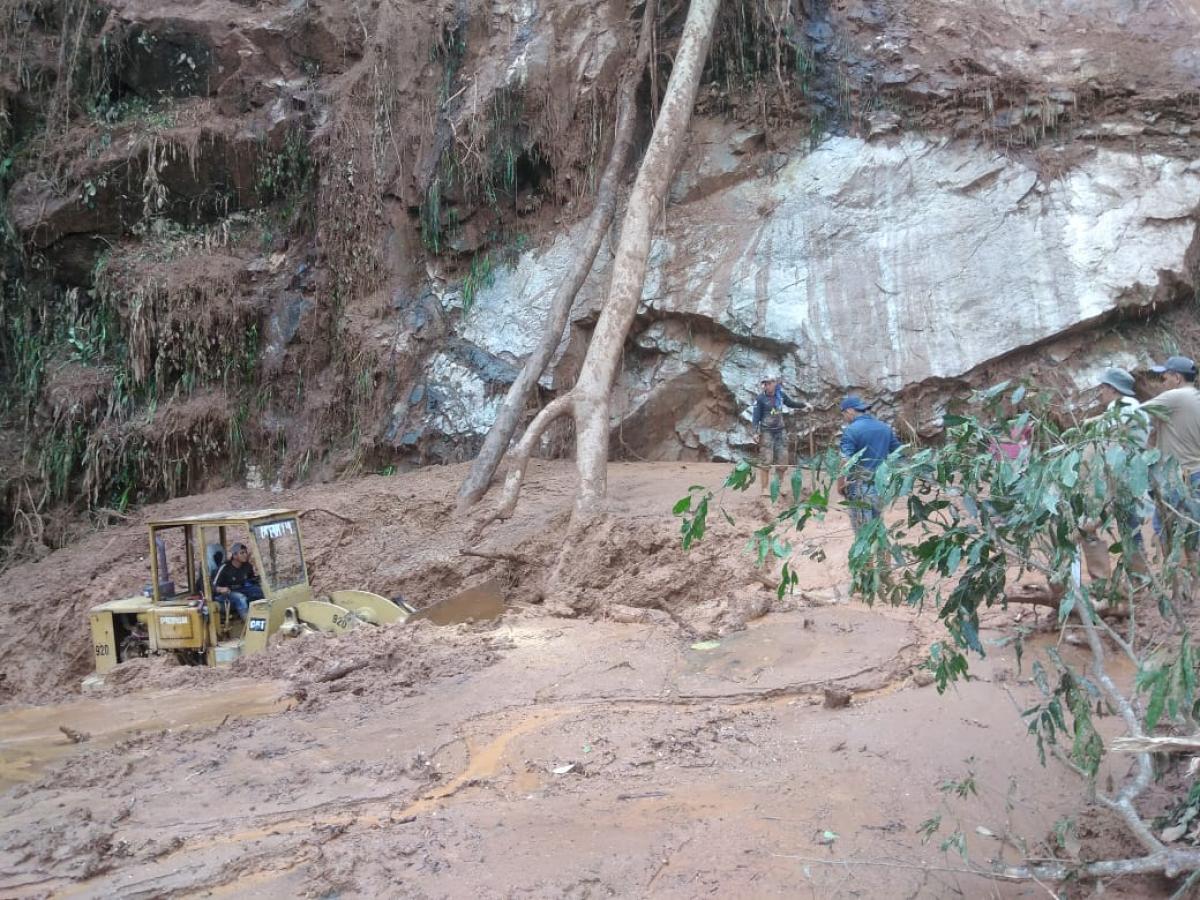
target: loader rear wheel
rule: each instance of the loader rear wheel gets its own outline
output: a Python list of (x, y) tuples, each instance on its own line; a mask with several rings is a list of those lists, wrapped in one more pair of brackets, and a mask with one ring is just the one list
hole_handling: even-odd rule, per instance
[(136, 616), (132, 615), (113, 616), (113, 621), (117, 651), (117, 662), (121, 663), (131, 659), (144, 657), (149, 655), (149, 641), (145, 626), (139, 623)]
[(136, 658), (142, 658), (148, 656), (148, 647), (146, 641), (135, 632), (126, 635), (122, 641), (118, 650), (118, 662), (124, 662)]

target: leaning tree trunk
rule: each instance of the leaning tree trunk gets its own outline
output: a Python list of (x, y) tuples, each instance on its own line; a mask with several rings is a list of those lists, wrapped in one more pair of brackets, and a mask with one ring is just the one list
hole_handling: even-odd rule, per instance
[(511, 441), (529, 397), (561, 340), (575, 298), (590, 272), (596, 255), (615, 215), (619, 181), (627, 163), (636, 121), (636, 92), (649, 59), (655, 12), (655, 0), (648, 0), (645, 6), (635, 57), (622, 75), (617, 92), (617, 119), (610, 157), (599, 183), (594, 203), (578, 253), (552, 298), (548, 322), (536, 346), (508, 391), (484, 443), (458, 493), (460, 512), (478, 501), (486, 491)]
[(662, 106), (629, 201), (614, 262), (608, 298), (603, 308), (574, 389), (577, 395), (574, 411), (577, 437), (576, 460), (580, 480), (576, 496), (576, 511), (583, 511), (605, 496), (610, 427), (609, 416), (611, 391), (618, 369), (623, 345), (642, 297), (653, 223), (662, 206), (686, 142), (692, 111), (713, 30), (720, 0), (692, 0)]
[(576, 460), (579, 477), (575, 507), (576, 517), (591, 512), (606, 493), (610, 395), (621, 357), (622, 348), (641, 299), (654, 220), (660, 210), (686, 140), (691, 115), (720, 0), (692, 0), (657, 121), (627, 205), (612, 270), (609, 291), (587, 351), (576, 385), (541, 411), (528, 428), (514, 452), (503, 495), (493, 518), (506, 518), (515, 507), (528, 461), (546, 427), (558, 418), (571, 412), (576, 426)]

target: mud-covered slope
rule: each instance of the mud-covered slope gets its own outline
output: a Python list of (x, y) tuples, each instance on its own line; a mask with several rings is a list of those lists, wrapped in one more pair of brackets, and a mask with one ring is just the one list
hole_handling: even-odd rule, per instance
[[(544, 588), (570, 512), (573, 471), (568, 463), (547, 462), (533, 468), (526, 501), (501, 534), (461, 554), (462, 524), (452, 517), (456, 487), (466, 467), (429, 467), (419, 472), (388, 477), (374, 476), (277, 492), (234, 488), (149, 506), (132, 519), (97, 532), (38, 561), (19, 563), (0, 575), (4, 612), (0, 627), (0, 701), (43, 702), (74, 693), (94, 667), (86, 610), (99, 603), (140, 593), (148, 579), (145, 521), (222, 509), (291, 508), (301, 511), (309, 576), (318, 595), (346, 588), (367, 589), (424, 607), (488, 578), (498, 578), (510, 606), (669, 625), (693, 640), (737, 630), (769, 609), (776, 597), (753, 568), (742, 530), (715, 522), (710, 540), (688, 554), (679, 547), (677, 523), (667, 512), (695, 481), (719, 483), (727, 473), (726, 465), (617, 465), (611, 475), (613, 523), (588, 535), (573, 551), (570, 567), (550, 596)], [(832, 563), (815, 563), (801, 574), (800, 588), (833, 596), (833, 585), (843, 580)], [(294, 652), (283, 650), (264, 668), (249, 658), (238, 672), (264, 675), (302, 668)], [(739, 495), (727, 498), (734, 515), (754, 523), (762, 513), (752, 498)], [(844, 555), (850, 529), (835, 521), (830, 528), (830, 559)], [(160, 665), (141, 681), (159, 684), (172, 682)]]
[[(3, 186), (4, 432), (19, 436), (0, 443), (0, 533), (20, 553), (59, 544), (77, 516), (239, 482), (278, 484), (471, 456), (537, 332), (610, 148), (616, 78), (630, 56), (641, 7), (612, 1), (239, 4), (101, 0), (15, 0), (4, 7), (0, 72), (0, 182)], [(933, 434), (948, 397), (1002, 370), (1076, 388), (1103, 362), (1140, 363), (1168, 343), (1183, 350), (1195, 288), (1200, 19), (1194, 2), (976, 3), (924, 0), (788, 3), (730, 0), (722, 8), (687, 155), (674, 187), (617, 388), (614, 454), (631, 458), (725, 458), (743, 452), (749, 389), (767, 369), (821, 410), (800, 423), (801, 445), (829, 437), (832, 398), (849, 387), (880, 397), (919, 434)], [(538, 401), (571, 384), (605, 288), (609, 252), (603, 249)], [(684, 5), (659, 4), (657, 65), (637, 95), (643, 136), (665, 83)], [(561, 433), (546, 443), (551, 455), (568, 446)]]

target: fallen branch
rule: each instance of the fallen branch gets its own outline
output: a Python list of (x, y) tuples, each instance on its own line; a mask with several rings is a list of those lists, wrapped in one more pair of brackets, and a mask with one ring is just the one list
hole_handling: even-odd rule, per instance
[(522, 565), (544, 567), (545, 563), (533, 557), (521, 553), (506, 551), (491, 551), (460, 548), (459, 552), (461, 555), (491, 560), (513, 562)]
[(339, 680), (354, 672), (365, 668), (369, 663), (364, 660), (339, 666), (314, 678), (314, 683), (327, 683)]
[(839, 859), (772, 853), (772, 857), (790, 859), (810, 864), (832, 865), (844, 868), (855, 865), (972, 875), (998, 880), (1014, 882), (1035, 881), (1063, 881), (1085, 877), (1108, 877), (1160, 873), (1172, 878), (1185, 873), (1200, 870), (1200, 850), (1165, 850), (1145, 857), (1098, 861), (1087, 863), (1045, 862), (1021, 866), (1001, 865), (990, 867), (971, 865), (958, 867), (908, 863), (902, 861), (875, 859)]
[(90, 739), (90, 734), (63, 725), (59, 725), (59, 730), (65, 735), (69, 742), (75, 744), (85, 742)]
[[(1136, 753), (1136, 776), (1125, 784), (1114, 799), (1103, 804), (1122, 818), (1130, 831), (1154, 857), (1176, 851), (1167, 851), (1139, 814), (1133, 804), (1149, 785), (1153, 775), (1153, 763), (1148, 752)], [(1117, 687), (1106, 669), (1106, 653), (1098, 631), (1090, 615), (1077, 607), (1075, 611), (1083, 629), (1092, 654), (1092, 673), (1102, 692), (1124, 722), (1130, 736), (1145, 737), (1140, 721), (1130, 701)], [(1200, 867), (1200, 851), (1193, 851), (1197, 857), (1193, 868)], [(1162, 869), (1168, 875), (1177, 874), (1179, 870), (1173, 872)]]
[(616, 796), (617, 801), (623, 801), (654, 798), (669, 796), (668, 792), (655, 790), (636, 793), (623, 793)]
[(1126, 753), (1159, 753), (1200, 751), (1200, 733), (1186, 736), (1149, 736), (1145, 735), (1125, 736), (1113, 739), (1111, 749)]
[(355, 520), (333, 511), (325, 508), (314, 507), (305, 510), (299, 513), (299, 517), (303, 517), (314, 512), (318, 512), (326, 514), (349, 524), (355, 524)]

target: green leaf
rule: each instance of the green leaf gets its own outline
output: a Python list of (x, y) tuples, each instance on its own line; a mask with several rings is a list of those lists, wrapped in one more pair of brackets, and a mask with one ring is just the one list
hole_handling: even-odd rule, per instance
[(1071, 588), (1066, 591), (1060, 603), (1058, 614), (1058, 621), (1063, 624), (1070, 615), (1075, 607), (1078, 595), (1074, 588)]
[(1050, 696), (1050, 691), (1045, 669), (1040, 661), (1035, 660), (1032, 667), (1032, 675), (1036, 685), (1044, 696)]
[(672, 514), (678, 516), (687, 512), (690, 508), (692, 499), (690, 495), (682, 498), (675, 503), (672, 509)]
[(1068, 488), (1073, 488), (1078, 482), (1079, 477), (1078, 466), (1081, 459), (1081, 455), (1078, 450), (1072, 450), (1063, 461), (1061, 479), (1064, 485)]
[(982, 399), (989, 401), (994, 399), (1006, 390), (1011, 385), (1011, 380), (1005, 380), (987, 389), (982, 395)]
[(1154, 729), (1158, 723), (1164, 710), (1168, 686), (1167, 678), (1161, 676), (1165, 673), (1160, 672), (1159, 677), (1155, 679), (1145, 716), (1145, 727), (1147, 731)]
[(1010, 401), (1013, 406), (1018, 405), (1024, 398), (1026, 393), (1026, 389), (1023, 385), (1017, 387), (1011, 396)]

